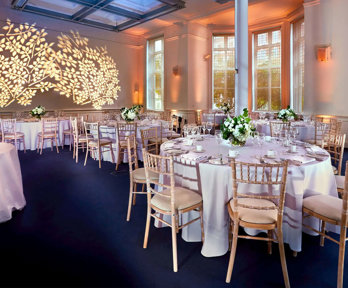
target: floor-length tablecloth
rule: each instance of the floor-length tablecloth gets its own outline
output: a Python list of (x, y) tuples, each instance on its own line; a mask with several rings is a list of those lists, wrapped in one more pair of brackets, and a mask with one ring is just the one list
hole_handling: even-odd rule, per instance
[[(21, 132), (24, 133), (25, 145), (27, 150), (35, 150), (37, 149), (38, 137), (37, 138), (38, 133), (42, 131), (42, 125), (40, 121), (30, 122), (18, 121), (17, 120), (16, 125), (17, 132)], [(63, 131), (69, 129), (70, 125), (69, 120), (65, 119), (60, 120), (59, 118), (58, 123), (58, 145), (61, 145), (61, 142), (63, 138)], [(50, 147), (51, 144), (50, 141), (45, 141), (44, 144), (44, 148)], [(24, 149), (22, 143), (19, 147), (20, 151)], [(66, 139), (66, 143), (64, 144), (68, 144), (69, 139)]]
[[(231, 168), (227, 165), (213, 165), (206, 162), (195, 161), (191, 156), (196, 154), (191, 152), (175, 158), (175, 165), (176, 185), (186, 187), (203, 195), (203, 211), (205, 240), (201, 251), (203, 255), (208, 257), (224, 255), (228, 250), (228, 227), (229, 219), (226, 205), (232, 197), (232, 181)], [(303, 198), (318, 194), (328, 194), (337, 197), (337, 188), (329, 156), (324, 161), (315, 161), (299, 166), (289, 165), (286, 193), (283, 224), (284, 242), (289, 244), (291, 249), (295, 251), (301, 251), (302, 231), (302, 206)], [(279, 152), (283, 158), (292, 158), (304, 153), (304, 147), (298, 147), (299, 154), (289, 154), (285, 152), (286, 148), (274, 143), (264, 143), (261, 147), (253, 145), (249, 140), (245, 147), (233, 148), (241, 152), (236, 161), (254, 162), (259, 163), (255, 156), (264, 156), (269, 148)], [(205, 152), (198, 155), (212, 155), (219, 153), (227, 155), (230, 144), (217, 144), (217, 140), (207, 135), (206, 140), (195, 143), (202, 145)], [(183, 239), (187, 241), (201, 241), (200, 226), (198, 222), (184, 228), (182, 232)], [(186, 213), (183, 219), (184, 223), (197, 215)], [(182, 148), (189, 149), (193, 148), (181, 145)], [(252, 233), (256, 231), (246, 231)]]
[(22, 209), (26, 204), (23, 192), (23, 188), (21, 172), (17, 151), (14, 145), (7, 143), (0, 143), (0, 222), (4, 222), (12, 218), (12, 211)]

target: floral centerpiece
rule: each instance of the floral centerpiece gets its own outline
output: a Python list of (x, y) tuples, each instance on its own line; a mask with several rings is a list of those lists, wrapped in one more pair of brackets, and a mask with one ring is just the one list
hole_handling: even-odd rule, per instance
[(243, 146), (249, 137), (254, 135), (255, 130), (256, 130), (251, 122), (251, 118), (248, 117), (248, 112), (247, 108), (243, 108), (243, 114), (232, 118), (229, 115), (221, 125), (222, 138), (230, 141), (232, 145)]
[(40, 105), (36, 107), (30, 111), (31, 116), (36, 118), (38, 119), (42, 119), (40, 118), (46, 114), (46, 112), (45, 107), (44, 107)]
[(223, 102), (222, 103), (218, 103), (217, 102), (216, 107), (223, 111), (224, 114), (228, 114), (231, 109), (231, 107), (230, 103), (226, 102), (228, 103)]
[(294, 112), (294, 110), (289, 107), (291, 106), (289, 106), (285, 109), (283, 109), (278, 112), (277, 117), (279, 119), (283, 121), (283, 122), (287, 122), (291, 120), (296, 120), (298, 119), (298, 115)]
[(137, 118), (140, 119), (139, 116), (139, 114), (143, 105), (134, 105), (130, 108), (124, 107), (120, 109), (121, 113), (121, 116), (125, 121), (130, 122), (134, 121), (136, 117)]

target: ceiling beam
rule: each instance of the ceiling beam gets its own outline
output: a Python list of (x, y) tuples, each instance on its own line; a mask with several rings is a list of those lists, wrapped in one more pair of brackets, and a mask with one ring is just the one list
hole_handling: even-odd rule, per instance
[(100, 1), (99, 1), (95, 4), (89, 7), (85, 7), (75, 13), (72, 17), (74, 20), (79, 21), (84, 18), (105, 6), (112, 2), (114, 0), (102, 0)]
[(12, 8), (17, 9), (23, 9), (27, 4), (29, 0), (12, 0), (11, 4)]
[(158, 0), (158, 1), (167, 5), (174, 6), (174, 7), (178, 7), (179, 9), (184, 8), (185, 8), (185, 2), (181, 0)]

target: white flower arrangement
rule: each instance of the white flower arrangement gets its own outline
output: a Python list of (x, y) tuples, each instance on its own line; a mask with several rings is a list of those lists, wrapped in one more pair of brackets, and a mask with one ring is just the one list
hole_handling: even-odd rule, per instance
[(250, 118), (248, 116), (248, 110), (243, 108), (243, 114), (232, 118), (229, 115), (221, 125), (222, 138), (226, 140), (230, 140), (232, 145), (244, 145), (247, 139), (254, 134), (255, 130)]
[(296, 119), (297, 121), (298, 117), (296, 113), (295, 113), (293, 109), (289, 108), (291, 107), (289, 106), (285, 109), (283, 109), (278, 112), (277, 117), (279, 119), (285, 122)]
[(46, 108), (40, 105), (36, 107), (30, 111), (31, 116), (34, 117), (38, 118), (39, 119), (46, 114)]
[(139, 120), (139, 115), (140, 111), (143, 106), (141, 105), (134, 105), (130, 108), (124, 107), (120, 109), (121, 113), (121, 116), (125, 121), (130, 122), (135, 120), (135, 118), (138, 118)]

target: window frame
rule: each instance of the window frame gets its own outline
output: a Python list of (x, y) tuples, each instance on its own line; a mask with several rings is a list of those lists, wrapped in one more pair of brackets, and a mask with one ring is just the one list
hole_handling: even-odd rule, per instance
[[(234, 66), (231, 71), (234, 71), (234, 78), (235, 76), (235, 63), (235, 49), (236, 51), (235, 42), (235, 33), (215, 33), (212, 36), (211, 46), (212, 52), (211, 70), (212, 68), (211, 79), (212, 83), (211, 96), (212, 105), (211, 106), (212, 110), (218, 110), (218, 107), (216, 107), (214, 99), (215, 84), (214, 73), (215, 69), (214, 68), (214, 52), (217, 51), (222, 51), (226, 53), (228, 51), (233, 51), (234, 55)], [(214, 38), (217, 37), (224, 37), (224, 48), (214, 48)], [(224, 94), (227, 95), (228, 90), (227, 85), (227, 73), (228, 69), (227, 68), (223, 70), (224, 72), (225, 79), (226, 79), (223, 90), (224, 90)], [(232, 48), (228, 48), (227, 45), (228, 41), (228, 37), (231, 37), (231, 35), (234, 39), (234, 47)], [(233, 87), (234, 93), (233, 101), (232, 106), (236, 105), (235, 104), (235, 95), (236, 87)]]
[[(283, 61), (283, 48), (284, 50), (283, 43), (284, 42), (283, 35), (283, 29), (281, 25), (275, 27), (264, 29), (252, 31), (252, 35), (251, 37), (252, 41), (251, 45), (252, 65), (251, 77), (252, 87), (252, 111), (259, 112), (268, 112), (272, 113), (278, 111), (282, 109), (283, 97), (282, 93)], [(273, 31), (280, 31), (280, 59), (279, 63), (280, 63), (279, 67), (280, 75), (279, 79), (280, 83), (279, 87), (280, 91), (280, 109), (278, 110), (274, 110), (270, 109), (272, 101), (272, 88), (279, 88), (277, 87), (272, 87), (272, 75), (271, 71), (272, 67), (268, 65), (267, 69), (269, 73), (268, 80), (268, 104), (267, 110), (263, 110), (257, 109), (257, 102), (256, 87), (257, 83), (256, 66), (256, 48), (255, 40), (257, 35), (267, 33), (271, 36)], [(278, 46), (278, 44), (268, 44), (267, 47), (270, 52), (272, 48)], [(271, 53), (269, 55), (269, 61), (271, 61)]]
[[(147, 39), (146, 50), (146, 104), (147, 110), (158, 111), (164, 111), (164, 41), (164, 35), (159, 36)], [(161, 77), (161, 107), (160, 109), (156, 109), (156, 95), (155, 91), (156, 83), (156, 76), (158, 73), (155, 68), (155, 56), (160, 54), (162, 55), (161, 60), (162, 66), (161, 64), (161, 69), (160, 73)], [(162, 47), (161, 51), (155, 51), (155, 43), (158, 39), (162, 41)], [(152, 96), (150, 90), (153, 90), (154, 94)], [(149, 86), (150, 81), (153, 82)], [(150, 49), (152, 50), (150, 54)], [(150, 64), (150, 59), (152, 61)]]

